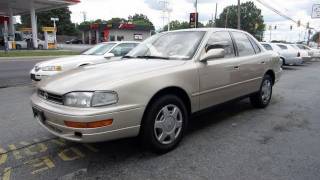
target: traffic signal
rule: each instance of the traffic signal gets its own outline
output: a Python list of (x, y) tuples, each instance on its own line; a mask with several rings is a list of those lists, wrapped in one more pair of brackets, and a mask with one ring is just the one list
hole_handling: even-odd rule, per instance
[(277, 28), (276, 24), (274, 27), (274, 30), (278, 29)]
[(309, 29), (310, 27), (310, 23), (308, 21), (307, 26), (306, 28)]
[(290, 26), (290, 30), (293, 30), (293, 26), (291, 24)]
[(301, 26), (301, 22), (302, 21), (298, 20), (297, 25), (299, 28)]
[(198, 13), (190, 13), (190, 21), (189, 26), (190, 28), (194, 28), (198, 27), (198, 21), (199, 17), (198, 19)]

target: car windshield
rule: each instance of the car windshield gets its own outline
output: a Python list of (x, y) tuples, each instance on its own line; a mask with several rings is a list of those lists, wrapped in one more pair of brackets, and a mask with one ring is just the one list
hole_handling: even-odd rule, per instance
[(113, 48), (116, 44), (117, 43), (102, 43), (104, 44), (99, 44), (82, 53), (84, 55), (103, 55)]
[(172, 59), (185, 59), (183, 60), (191, 59), (195, 53), (206, 31), (181, 31), (179, 32), (170, 32), (158, 34), (153, 36), (142, 43), (132, 50), (126, 57), (144, 58), (165, 59), (167, 60)]
[(287, 46), (279, 44), (276, 45), (281, 48), (283, 50), (287, 50), (289, 48)]

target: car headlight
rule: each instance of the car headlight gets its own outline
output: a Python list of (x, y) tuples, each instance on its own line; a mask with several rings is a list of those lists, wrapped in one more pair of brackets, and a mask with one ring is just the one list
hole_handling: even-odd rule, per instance
[(60, 66), (47, 66), (40, 68), (44, 71), (61, 71), (62, 69), (62, 67)]
[(73, 92), (69, 93), (64, 96), (64, 105), (68, 106), (85, 108), (92, 107), (96, 107), (105, 106), (117, 103), (118, 102), (118, 98), (117, 93), (109, 91), (97, 91), (95, 92)]

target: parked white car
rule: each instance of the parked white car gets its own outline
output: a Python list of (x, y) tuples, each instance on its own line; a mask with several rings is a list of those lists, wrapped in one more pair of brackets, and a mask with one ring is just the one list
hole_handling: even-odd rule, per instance
[(297, 47), (304, 50), (308, 51), (308, 52), (312, 59), (313, 58), (320, 58), (320, 49), (318, 49), (312, 48), (302, 44), (296, 44)]
[[(25, 39), (20, 41), (15, 41), (16, 45), (16, 49), (27, 49), (28, 47), (28, 40), (30, 40), (31, 43), (32, 41), (31, 39)], [(46, 43), (42, 40), (38, 39), (38, 49), (43, 49), (45, 44)]]
[(66, 71), (77, 68), (82, 66), (95, 64), (104, 63), (110, 60), (116, 60), (127, 54), (131, 50), (139, 44), (139, 42), (120, 41), (118, 42), (111, 42), (103, 43), (99, 44), (84, 52), (80, 55), (55, 59), (38, 63), (34, 67), (30, 72), (31, 79), (35, 81), (39, 81), (44, 78)]
[(289, 48), (291, 46), (293, 48), (297, 50), (300, 54), (300, 55), (304, 62), (307, 62), (311, 60), (311, 56), (310, 56), (308, 51), (304, 49), (300, 49), (296, 44), (289, 44)]
[(282, 61), (282, 65), (298, 65), (303, 64), (303, 60), (301, 57), (300, 53), (292, 47), (289, 47), (288, 45), (280, 43), (268, 43), (262, 42), (264, 43), (261, 43), (265, 49), (270, 51), (274, 51), (278, 53)]

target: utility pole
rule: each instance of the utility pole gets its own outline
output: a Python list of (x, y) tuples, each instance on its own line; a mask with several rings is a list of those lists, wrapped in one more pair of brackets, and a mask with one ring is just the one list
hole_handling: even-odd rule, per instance
[(270, 24), (269, 28), (270, 34), (270, 43), (272, 40), (272, 26)]
[(225, 19), (225, 28), (227, 28), (228, 20), (229, 8), (227, 8), (227, 11)]
[(83, 11), (79, 12), (83, 15), (83, 21), (84, 23), (87, 19), (87, 12)]
[(195, 28), (197, 28), (198, 22), (198, 16), (197, 18), (198, 14), (198, 0), (196, 0), (195, 3), (195, 22), (196, 20), (195, 24)]
[(163, 4), (162, 9), (162, 17), (161, 17), (163, 21), (163, 28), (165, 25), (165, 19), (169, 20), (168, 21), (168, 29), (166, 30), (170, 31), (170, 15), (169, 4), (168, 0), (161, 0), (158, 2)]
[(237, 14), (238, 22), (237, 20), (238, 25), (237, 23), (237, 27), (240, 31), (241, 27), (241, 21), (240, 23), (241, 19), (240, 20), (241, 16), (240, 18), (241, 14), (241, 7), (240, 0), (238, 0), (238, 7)]
[(217, 14), (218, 3), (216, 3), (215, 14), (214, 21), (214, 25), (216, 28), (216, 24)]

